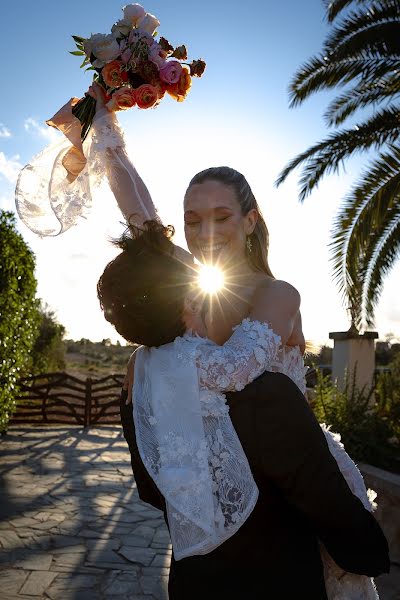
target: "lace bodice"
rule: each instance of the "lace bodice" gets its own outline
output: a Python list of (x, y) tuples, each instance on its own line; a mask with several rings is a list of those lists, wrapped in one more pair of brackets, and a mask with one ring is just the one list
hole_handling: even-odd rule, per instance
[(306, 369), (299, 347), (282, 346), (280, 338), (267, 323), (246, 318), (239, 325), (234, 328), (232, 335), (221, 347), (208, 339), (200, 338), (189, 333), (182, 338), (177, 338), (174, 343), (179, 350), (179, 355), (182, 359), (195, 360), (199, 371), (199, 379), (201, 387), (211, 390), (228, 391), (239, 391), (256, 378), (266, 371), (280, 372), (290, 377), (304, 394), (306, 389), (305, 378)]
[[(220, 416), (229, 413), (225, 400), (224, 391), (239, 391), (265, 371), (279, 372), (289, 376), (304, 394), (306, 389), (305, 377), (306, 369), (299, 347), (282, 346), (279, 337), (268, 324), (245, 319), (234, 330), (232, 335), (223, 346), (218, 346), (213, 342), (188, 334), (182, 338), (177, 338), (174, 344), (178, 351), (177, 355), (180, 360), (195, 362), (199, 373), (201, 411), (203, 415)], [(378, 595), (373, 580), (367, 577), (345, 572), (335, 564), (321, 543), (321, 554), (323, 559), (326, 589), (329, 600), (378, 600)], [(367, 491), (362, 476), (355, 464), (346, 452), (338, 434), (331, 432), (329, 428), (321, 424), (330, 451), (337, 463), (351, 490), (363, 503), (369, 511), (374, 507), (373, 501), (377, 494), (371, 490)]]

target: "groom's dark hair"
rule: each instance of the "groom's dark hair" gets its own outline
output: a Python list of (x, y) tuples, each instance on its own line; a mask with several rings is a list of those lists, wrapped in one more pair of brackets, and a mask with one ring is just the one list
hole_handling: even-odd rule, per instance
[(157, 221), (151, 220), (144, 223), (143, 228), (130, 226), (120, 239), (113, 242), (123, 251), (107, 265), (97, 284), (97, 294), (106, 319), (111, 323), (122, 337), (131, 343), (149, 346), (159, 346), (172, 341), (186, 331), (183, 319), (184, 300), (193, 280), (193, 272), (188, 266), (174, 257), (174, 245), (171, 241), (174, 231), (172, 226), (164, 226)]

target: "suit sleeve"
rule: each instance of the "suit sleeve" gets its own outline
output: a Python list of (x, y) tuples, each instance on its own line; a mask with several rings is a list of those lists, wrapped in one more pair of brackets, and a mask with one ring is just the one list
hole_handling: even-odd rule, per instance
[(124, 437), (129, 447), (131, 458), (131, 464), (137, 487), (140, 499), (150, 504), (160, 510), (164, 510), (165, 507), (162, 495), (148, 474), (141, 460), (139, 452), (136, 443), (136, 439), (132, 408), (132, 404), (126, 405), (127, 390), (122, 389), (120, 399), (120, 414)]
[(274, 387), (266, 387), (263, 394), (263, 379), (258, 380), (260, 387), (257, 391), (255, 423), (263, 473), (281, 490), (289, 503), (304, 515), (334, 560), (343, 570), (372, 577), (389, 571), (388, 543), (377, 521), (364, 507), (359, 499), (353, 495), (330, 452), (324, 435), (320, 426), (302, 394), (291, 380), (282, 374), (274, 374)]

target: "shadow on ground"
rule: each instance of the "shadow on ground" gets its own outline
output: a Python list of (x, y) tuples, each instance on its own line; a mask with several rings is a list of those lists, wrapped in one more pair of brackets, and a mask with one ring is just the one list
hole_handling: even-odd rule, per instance
[(30, 598), (45, 598), (69, 600), (97, 600), (122, 597), (132, 600), (165, 600), (170, 554), (169, 537), (161, 513), (139, 500), (132, 474), (127, 447), (119, 426), (105, 426), (94, 429), (61, 426), (37, 427), (12, 427), (0, 442), (0, 492), (1, 496), (0, 519), (0, 587), (2, 600)]

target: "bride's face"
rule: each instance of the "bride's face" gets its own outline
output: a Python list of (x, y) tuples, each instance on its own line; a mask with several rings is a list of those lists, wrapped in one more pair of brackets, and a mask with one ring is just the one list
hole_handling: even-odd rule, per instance
[(243, 216), (235, 191), (232, 187), (217, 181), (210, 180), (203, 183), (192, 185), (186, 192), (184, 204), (185, 234), (189, 250), (200, 262), (222, 266), (229, 262), (239, 263), (245, 261), (246, 247), (246, 237), (253, 231), (257, 218), (257, 210), (251, 210), (247, 215)]

